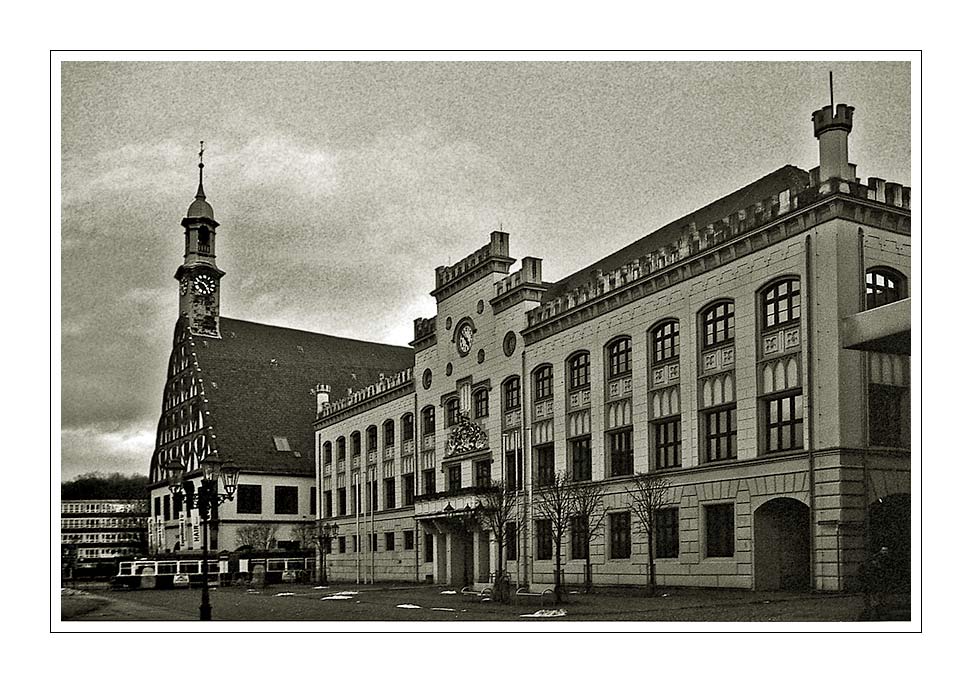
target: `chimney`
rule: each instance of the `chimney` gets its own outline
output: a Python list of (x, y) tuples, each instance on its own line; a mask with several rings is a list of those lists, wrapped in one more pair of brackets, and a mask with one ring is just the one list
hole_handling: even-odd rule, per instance
[(327, 384), (318, 384), (315, 388), (316, 398), (317, 396), (317, 411), (319, 415), (323, 411), (324, 407), (330, 403), (330, 395), (331, 387)]
[(845, 104), (838, 104), (834, 106), (826, 106), (812, 113), (814, 133), (819, 142), (819, 182), (822, 184), (834, 177), (854, 183), (856, 173), (848, 161), (848, 136), (851, 131), (854, 108)]

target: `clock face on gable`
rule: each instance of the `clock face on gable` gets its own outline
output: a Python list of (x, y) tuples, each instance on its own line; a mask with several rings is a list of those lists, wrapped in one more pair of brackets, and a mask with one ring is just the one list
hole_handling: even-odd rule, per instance
[(458, 329), (456, 339), (457, 349), (460, 355), (464, 356), (468, 354), (472, 348), (473, 332), (472, 324), (466, 322)]
[(212, 294), (216, 288), (216, 282), (211, 276), (203, 274), (204, 275), (197, 275), (193, 280), (193, 290), (196, 294), (205, 295)]

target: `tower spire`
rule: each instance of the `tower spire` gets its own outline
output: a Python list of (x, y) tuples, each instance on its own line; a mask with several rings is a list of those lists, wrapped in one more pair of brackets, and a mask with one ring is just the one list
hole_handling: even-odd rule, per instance
[(203, 168), (204, 170), (203, 155), (205, 150), (204, 141), (200, 141), (200, 149), (198, 154), (199, 158), (199, 162), (198, 166), (199, 170), (199, 183), (195, 199), (205, 199), (206, 197), (203, 188)]

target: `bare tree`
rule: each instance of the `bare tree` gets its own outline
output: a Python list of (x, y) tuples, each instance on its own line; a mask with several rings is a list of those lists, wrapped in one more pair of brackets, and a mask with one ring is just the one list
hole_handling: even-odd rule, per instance
[(508, 489), (503, 482), (490, 481), (489, 485), (478, 494), (480, 503), (477, 507), (477, 514), (481, 528), (491, 532), (498, 543), (498, 563), (493, 582), (493, 601), (506, 602), (509, 598), (509, 583), (505, 576), (506, 553), (505, 549), (511, 539), (506, 537), (508, 524), (517, 521), (517, 493)]
[(671, 483), (669, 479), (654, 473), (637, 473), (633, 482), (636, 488), (627, 490), (632, 498), (631, 504), (637, 518), (647, 537), (648, 555), (648, 561), (646, 569), (646, 584), (650, 595), (654, 595), (656, 586), (656, 575), (654, 551), (654, 534), (656, 526), (656, 518), (659, 511), (668, 506)]
[(290, 532), (291, 540), (297, 542), (300, 549), (311, 549), (315, 547), (316, 543), (316, 537), (315, 526), (313, 522), (296, 524), (292, 527)]
[(237, 541), (240, 546), (250, 546), (255, 549), (264, 550), (270, 550), (275, 542), (278, 529), (278, 525), (264, 524), (256, 524), (254, 525), (247, 525), (237, 530)]
[(582, 542), (586, 550), (585, 555), (585, 592), (590, 592), (592, 585), (592, 577), (590, 551), (590, 547), (594, 540), (601, 534), (603, 527), (603, 521), (607, 512), (603, 502), (605, 490), (602, 482), (575, 482), (572, 486), (571, 494), (572, 498), (572, 513), (575, 520), (579, 520), (577, 529), (578, 540)]
[(554, 546), (555, 572), (554, 591), (556, 603), (561, 603), (563, 594), (562, 575), (562, 552), (563, 540), (569, 528), (574, 509), (574, 484), (565, 471), (555, 473), (551, 481), (534, 489), (534, 507), (539, 518), (549, 520), (551, 524), (552, 538)]

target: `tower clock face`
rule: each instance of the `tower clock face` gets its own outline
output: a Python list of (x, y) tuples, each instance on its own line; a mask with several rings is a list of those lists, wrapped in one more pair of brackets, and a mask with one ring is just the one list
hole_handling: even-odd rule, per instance
[(461, 356), (467, 355), (471, 350), (473, 337), (473, 330), (471, 324), (467, 323), (464, 323), (457, 332), (457, 349)]
[(211, 277), (207, 275), (197, 275), (193, 281), (193, 289), (196, 294), (205, 295), (211, 294), (215, 291), (216, 285), (215, 280)]

